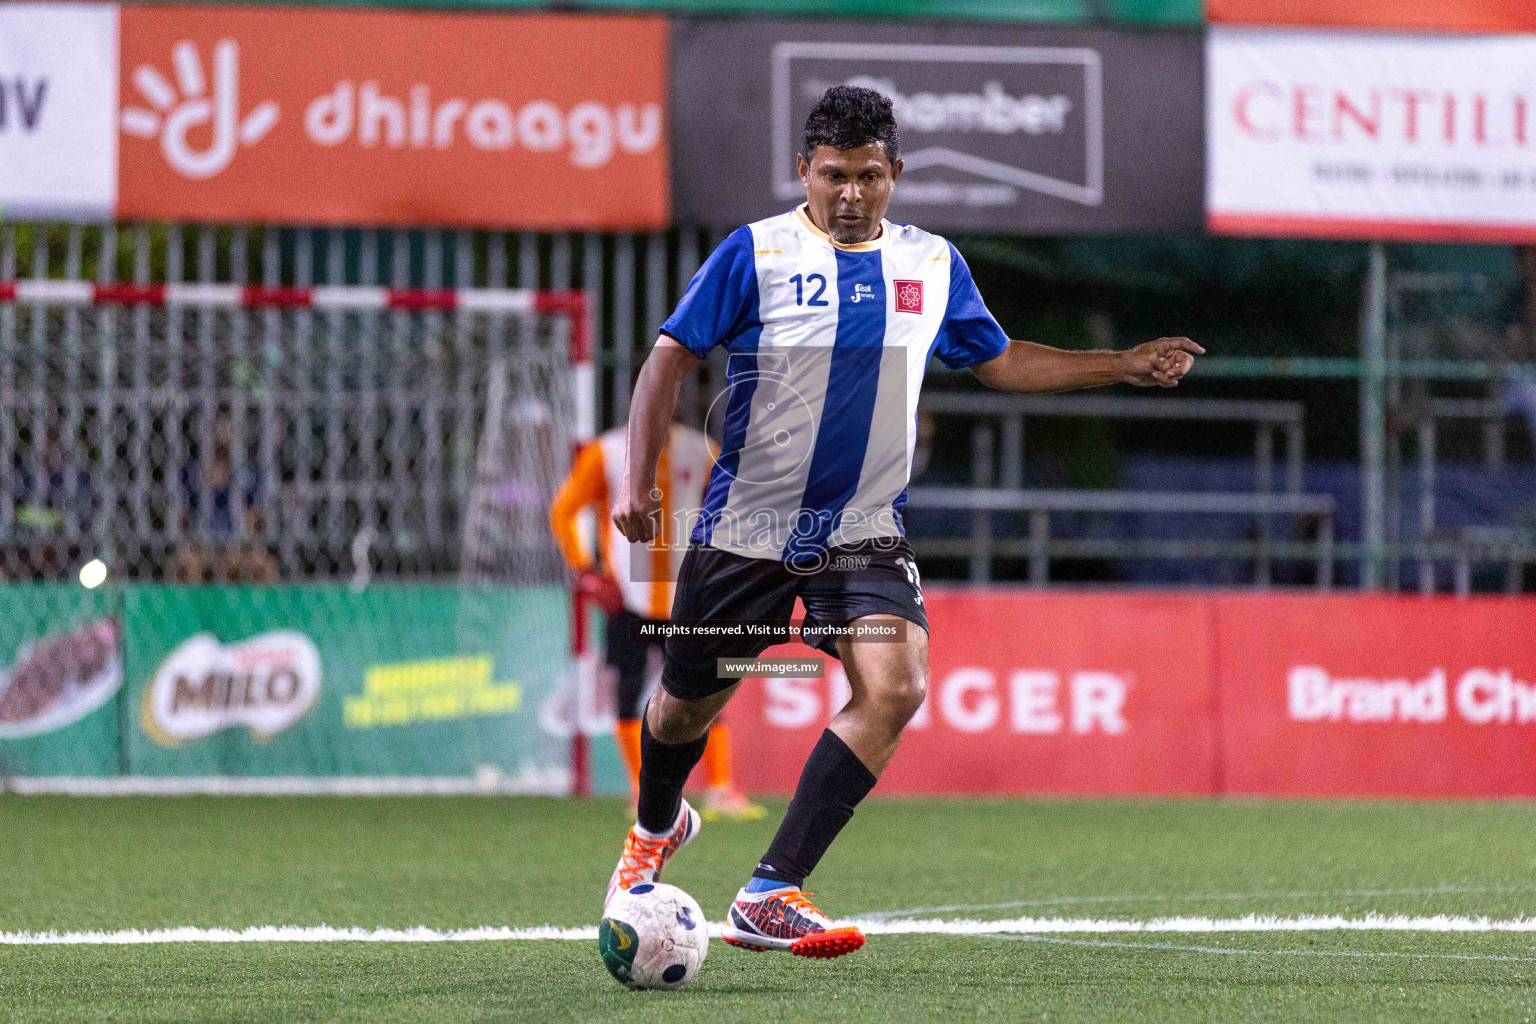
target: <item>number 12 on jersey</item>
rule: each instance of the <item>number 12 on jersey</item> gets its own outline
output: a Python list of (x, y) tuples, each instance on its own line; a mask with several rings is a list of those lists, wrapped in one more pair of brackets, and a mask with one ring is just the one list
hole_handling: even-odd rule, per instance
[[(827, 285), (826, 277), (820, 273), (807, 275), (802, 282), (801, 274), (794, 275), (789, 279), (794, 282), (796, 287), (796, 305), (821, 306), (829, 306), (828, 302), (822, 298)], [(803, 301), (804, 286), (813, 284), (817, 288), (808, 301)]]

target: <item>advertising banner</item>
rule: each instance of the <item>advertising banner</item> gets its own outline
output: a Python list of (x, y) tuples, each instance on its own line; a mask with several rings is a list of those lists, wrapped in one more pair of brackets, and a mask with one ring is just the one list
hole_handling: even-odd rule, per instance
[(1379, 28), (1427, 30), (1445, 32), (1536, 32), (1536, 5), (1515, 0), (1415, 0), (1409, 4), (1399, 0), (1206, 0), (1206, 17), (1213, 23), (1251, 24), (1258, 25)]
[[(1419, 798), (1536, 797), (1536, 599), (1434, 599), (1377, 595), (1058, 593), (927, 589), (931, 625), (929, 694), (880, 783), (886, 794), (1235, 795)], [(0, 785), (75, 779), (74, 791), (112, 791), (115, 777), (149, 792), (262, 786), (274, 792), (412, 790), (413, 785), (562, 794), (569, 786), (569, 720), (574, 682), (568, 648), (568, 602), (560, 589), (463, 589), (456, 587), (123, 587), (15, 584), (0, 588)], [(827, 658), (819, 678), (748, 679), (729, 706), (737, 781), (751, 792), (791, 793), (812, 745), (852, 692), (841, 663)], [(623, 791), (622, 773), (607, 743), (599, 745), (602, 791)], [(769, 656), (825, 657), (802, 647), (782, 646)], [(594, 709), (589, 731), (606, 726)]]
[[(1041, 594), (929, 590), (925, 592), (931, 626), (929, 695), (881, 780), (879, 792), (891, 794), (1209, 794), (1362, 797), (1536, 797), (1536, 600), (1429, 598), (1358, 595)], [(827, 658), (824, 678), (747, 679), (731, 705), (738, 779), (750, 791), (790, 793), (816, 737), (852, 694), (840, 663)], [(786, 657), (825, 656), (787, 645), (769, 653)]]
[(669, 223), (667, 21), (657, 16), (439, 13), (275, 7), (15, 3), (0, 5), (0, 217), (381, 225), (448, 225), (562, 229), (653, 229)]
[(120, 771), (119, 699), (124, 677), (119, 605), (107, 592), (87, 590), (72, 584), (13, 584), (0, 587), (0, 777), (47, 775), (86, 777), (113, 775)]
[(114, 4), (0, 4), (0, 218), (39, 218), (106, 219), (114, 209), (117, 178), (116, 141), (118, 14)]
[(664, 18), (643, 16), (477, 15), (270, 7), (123, 5), (121, 15), (121, 178), (118, 213), (122, 218), (619, 229), (659, 228), (668, 222), (666, 91), (667, 27)]
[(567, 782), (568, 742), (539, 728), (539, 708), (566, 680), (568, 602), (545, 590), (467, 589), (446, 586), (374, 588), (360, 593), (333, 587), (129, 588), (125, 600), (129, 772), (139, 777), (472, 777), (522, 790), (562, 792)]
[(1222, 597), (1216, 604), (1216, 642), (1219, 646), (1225, 789), (1234, 794), (1325, 796), (1452, 797), (1536, 796), (1536, 603), (1530, 600), (1278, 595), (1258, 597)]
[(1055, 29), (1042, 27), (901, 25), (823, 21), (688, 21), (673, 30), (674, 194), (678, 221), (731, 227), (784, 211), (805, 198), (794, 165), (807, 113), (827, 87), (848, 82), (886, 93), (895, 102), (905, 171), (897, 186), (890, 217), (925, 227), (1042, 233), (1198, 229), (1201, 223), (1203, 143), (1199, 129), (1202, 95), (1200, 37), (1193, 33)]
[(1207, 98), (1208, 224), (1213, 231), (1237, 234), (1503, 242), (1536, 241), (1536, 36), (1444, 36), (1251, 29), (1213, 27), (1209, 33)]
[[(929, 695), (882, 778), (879, 791), (888, 794), (1214, 794), (1217, 732), (1209, 610), (1201, 601), (1179, 596), (1029, 594), (1003, 591), (971, 592), (927, 588), (925, 600), (931, 626)], [(748, 679), (730, 706), (738, 778), (747, 790), (792, 793), (805, 757), (829, 720), (851, 695), (846, 676), (837, 660), (829, 659), (824, 679)], [(791, 657), (815, 655), (806, 648), (784, 646), (769, 655)]]

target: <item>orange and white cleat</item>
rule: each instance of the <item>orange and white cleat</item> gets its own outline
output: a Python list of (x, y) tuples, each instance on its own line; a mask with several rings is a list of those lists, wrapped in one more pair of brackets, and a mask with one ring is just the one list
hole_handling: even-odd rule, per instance
[(638, 822), (629, 829), (618, 863), (610, 880), (604, 902), (605, 908), (616, 892), (629, 889), (643, 882), (658, 882), (667, 860), (699, 834), (701, 822), (698, 812), (684, 799), (672, 829), (661, 837), (650, 837), (641, 832)]
[(765, 807), (753, 801), (737, 789), (730, 787), (712, 788), (705, 794), (702, 810), (703, 820), (735, 820), (742, 821), (763, 819), (767, 812)]
[(753, 951), (786, 950), (798, 956), (822, 959), (836, 958), (858, 950), (865, 944), (865, 935), (856, 927), (831, 927), (831, 921), (811, 903), (810, 894), (792, 886), (755, 893), (740, 889), (728, 913), (726, 925), (721, 935), (726, 944)]

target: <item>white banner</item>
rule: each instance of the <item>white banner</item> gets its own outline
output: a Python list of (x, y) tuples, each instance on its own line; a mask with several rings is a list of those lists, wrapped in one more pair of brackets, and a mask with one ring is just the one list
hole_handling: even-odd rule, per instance
[(1211, 230), (1238, 234), (1443, 240), (1536, 241), (1536, 36), (1447, 36), (1212, 27), (1207, 40), (1207, 210)]
[(118, 91), (118, 11), (115, 4), (41, 4), (0, 4), (0, 218), (54, 217), (91, 220), (111, 218), (115, 207), (117, 174), (115, 117)]

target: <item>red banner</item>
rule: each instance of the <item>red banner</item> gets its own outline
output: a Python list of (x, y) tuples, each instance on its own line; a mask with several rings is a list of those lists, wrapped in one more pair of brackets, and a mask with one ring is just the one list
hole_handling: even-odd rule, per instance
[[(1209, 608), (1182, 596), (1070, 595), (929, 590), (925, 594), (932, 629), (930, 694), (881, 781), (881, 793), (1001, 793), (1212, 794), (1216, 744)], [(791, 792), (809, 748), (850, 692), (841, 666), (830, 658), (825, 679), (747, 680), (731, 705), (737, 772), (747, 790)], [(778, 656), (806, 655), (806, 648), (781, 647), (771, 653)]]
[[(1237, 794), (1414, 797), (1536, 796), (1536, 601), (1523, 599), (1425, 599), (1372, 596), (1046, 594), (930, 590), (926, 594), (932, 628), (929, 697), (879, 784), (883, 794), (1014, 793), (1164, 795)], [(731, 705), (738, 779), (750, 791), (788, 793), (820, 731), (851, 694), (842, 666), (829, 658), (824, 679), (748, 680)], [(805, 647), (782, 647), (771, 655), (806, 655)]]
[(1216, 601), (1226, 791), (1238, 794), (1425, 797), (1536, 796), (1536, 601), (1522, 600), (1347, 596), (1229, 596)]

